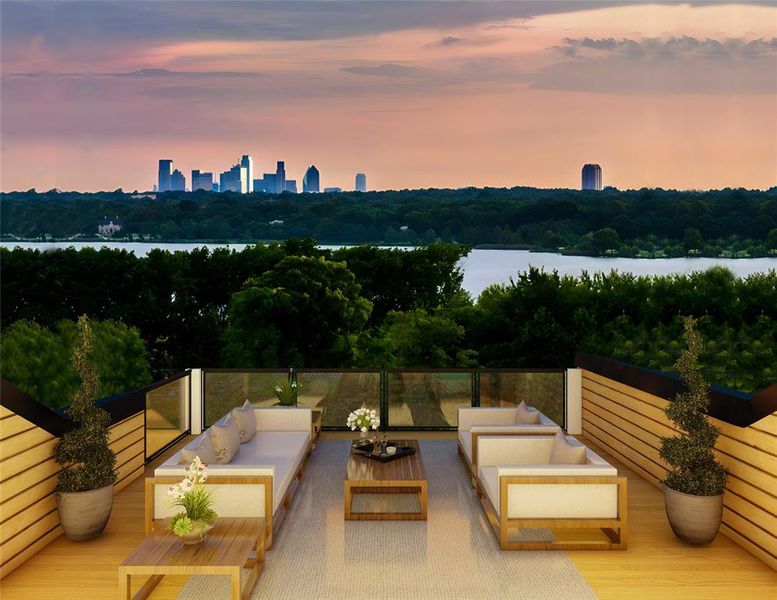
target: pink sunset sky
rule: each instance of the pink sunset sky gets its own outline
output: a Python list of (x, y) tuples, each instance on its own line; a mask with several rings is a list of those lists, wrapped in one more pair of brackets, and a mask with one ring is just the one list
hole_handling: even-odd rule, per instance
[(323, 185), (352, 189), (355, 172), (366, 172), (370, 189), (481, 186), (579, 187), (582, 163), (602, 164), (605, 186), (692, 189), (732, 187), (767, 188), (777, 184), (777, 3), (500, 2), (284, 2), (280, 3), (204, 2), (3, 2), (0, 6), (0, 189), (149, 190), (155, 181), (158, 158), (171, 158), (189, 181), (192, 168), (221, 173), (247, 153), (254, 157), (254, 177), (273, 170), (276, 160), (286, 160), (287, 177), (300, 180), (307, 165), (317, 165)]

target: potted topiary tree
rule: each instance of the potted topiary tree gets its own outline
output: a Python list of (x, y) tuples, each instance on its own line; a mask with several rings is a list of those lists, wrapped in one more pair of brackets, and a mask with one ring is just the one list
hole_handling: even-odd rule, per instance
[(675, 535), (682, 540), (695, 545), (709, 544), (717, 533), (722, 519), (723, 495), (727, 477), (726, 470), (715, 458), (713, 450), (719, 431), (709, 420), (706, 415), (710, 403), (709, 386), (700, 372), (698, 362), (702, 346), (701, 336), (695, 329), (695, 319), (686, 316), (683, 321), (683, 337), (686, 347), (675, 364), (687, 387), (687, 391), (677, 394), (675, 398), (665, 409), (665, 414), (683, 432), (676, 436), (661, 438), (660, 457), (670, 465), (670, 469), (663, 483), (665, 494), (665, 507), (668, 519)]
[(94, 335), (88, 319), (85, 315), (78, 319), (79, 340), (72, 354), (72, 361), (80, 379), (80, 384), (66, 412), (74, 423), (74, 428), (62, 436), (53, 450), (54, 459), (61, 467), (56, 487), (59, 517), (66, 537), (77, 542), (99, 537), (106, 525), (112, 509), (113, 485), (116, 479), (115, 466), (116, 458), (108, 443), (108, 427), (111, 419), (106, 411), (95, 406), (94, 401), (101, 391), (100, 379), (90, 359), (94, 341)]

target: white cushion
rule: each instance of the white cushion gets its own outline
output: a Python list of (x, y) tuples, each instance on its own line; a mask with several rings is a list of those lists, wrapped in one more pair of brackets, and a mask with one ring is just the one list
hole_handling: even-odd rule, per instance
[(499, 514), (499, 494), (498, 467), (492, 466), (478, 468), (478, 478), (482, 489), (496, 509), (496, 513)]
[(215, 424), (210, 428), (209, 433), (218, 464), (226, 464), (231, 462), (240, 449), (240, 442), (238, 429), (236, 421), (231, 414), (223, 421), (223, 425), (219, 425)]
[(523, 401), (517, 406), (516, 415), (516, 424), (521, 424), (525, 425), (530, 424), (540, 424), (540, 412), (533, 408), (528, 407), (525, 403), (525, 401)]
[(217, 464), (217, 459), (209, 434), (205, 433), (197, 438), (181, 450), (179, 464), (189, 465), (198, 456), (200, 461), (206, 465)]
[(235, 408), (230, 412), (237, 425), (240, 443), (246, 443), (253, 437), (256, 431), (256, 422), (254, 409), (250, 402), (246, 400), (242, 407)]
[(458, 432), (459, 441), (463, 451), (467, 459), (471, 462), (472, 460), (472, 437), (469, 431), (464, 430)]
[(586, 450), (585, 446), (579, 445), (572, 445), (568, 442), (566, 437), (559, 431), (555, 436), (551, 450), (549, 464), (571, 465), (586, 464)]

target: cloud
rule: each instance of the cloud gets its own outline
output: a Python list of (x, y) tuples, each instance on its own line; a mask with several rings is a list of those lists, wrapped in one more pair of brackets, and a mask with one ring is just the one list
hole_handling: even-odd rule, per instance
[(454, 45), (463, 41), (462, 39), (454, 36), (447, 36), (438, 41), (437, 45), (444, 46)]
[(553, 63), (530, 75), (528, 79), (532, 87), (546, 89), (622, 94), (643, 93), (653, 94), (682, 93), (723, 94), (777, 92), (777, 39), (699, 38), (685, 35), (662, 38), (567, 38), (551, 49), (569, 60)]
[(5, 75), (10, 77), (41, 78), (49, 77), (56, 78), (87, 77), (128, 78), (250, 78), (265, 77), (264, 73), (241, 71), (178, 71), (156, 68), (145, 68), (126, 72), (54, 72), (42, 71), (9, 73)]
[(413, 66), (408, 66), (391, 63), (387, 63), (374, 66), (350, 66), (339, 68), (340, 71), (358, 75), (377, 76), (393, 78), (416, 78), (423, 77), (431, 73), (429, 69)]
[(587, 50), (598, 51), (605, 54), (613, 54), (632, 59), (650, 58), (655, 59), (695, 58), (722, 59), (735, 57), (746, 58), (755, 58), (773, 55), (777, 50), (777, 38), (745, 40), (740, 38), (728, 38), (721, 40), (709, 38), (700, 39), (690, 36), (673, 36), (666, 38), (645, 38), (638, 40), (627, 38), (618, 39), (612, 38), (594, 39), (587, 37), (581, 39), (565, 38), (561, 44), (554, 47), (566, 56), (575, 57), (595, 56)]

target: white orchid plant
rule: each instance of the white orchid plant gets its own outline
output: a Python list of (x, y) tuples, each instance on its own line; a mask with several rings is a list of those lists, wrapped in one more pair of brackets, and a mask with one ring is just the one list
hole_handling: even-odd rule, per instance
[(199, 528), (201, 539), (205, 535), (206, 525), (211, 525), (217, 519), (217, 514), (213, 508), (214, 500), (212, 493), (204, 488), (203, 484), (207, 479), (207, 468), (197, 455), (186, 470), (186, 477), (178, 484), (171, 486), (168, 491), (168, 495), (173, 499), (173, 505), (184, 509), (174, 516), (169, 526), (170, 530), (178, 536), (186, 535)]
[(375, 410), (369, 409), (365, 407), (361, 407), (351, 412), (348, 416), (346, 425), (352, 431), (360, 430), (363, 434), (371, 430), (377, 430), (380, 424), (380, 420)]

